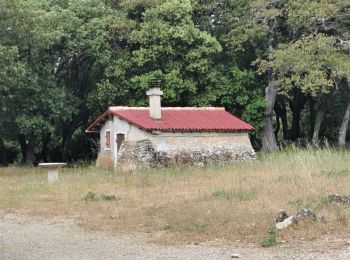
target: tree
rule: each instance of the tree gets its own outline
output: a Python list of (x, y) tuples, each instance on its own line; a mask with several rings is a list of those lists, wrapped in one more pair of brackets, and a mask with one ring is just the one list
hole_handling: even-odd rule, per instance
[(64, 93), (62, 89), (57, 88), (53, 77), (54, 63), (54, 59), (49, 49), (60, 36), (56, 26), (56, 14), (53, 12), (44, 12), (42, 4), (32, 1), (6, 1), (1, 3), (1, 15), (5, 18), (1, 20), (0, 25), (1, 30), (0, 41), (6, 48), (14, 48), (18, 50), (18, 60), (22, 63), (23, 77), (18, 78), (15, 84), (7, 85), (8, 91), (6, 106), (8, 119), (16, 124), (15, 130), (19, 138), (22, 147), (23, 157), (28, 165), (32, 165), (34, 161), (35, 147), (40, 142), (42, 135), (52, 132), (54, 130), (53, 123), (54, 119), (59, 115), (60, 109), (64, 107)]
[[(109, 78), (101, 88), (109, 89), (109, 81), (125, 83), (115, 87), (115, 93), (121, 94), (125, 97), (132, 93), (133, 99), (127, 99), (129, 103), (140, 104), (145, 104), (144, 93), (148, 87), (148, 83), (150, 79), (155, 78), (162, 80), (162, 87), (164, 91), (164, 99), (167, 104), (190, 104), (193, 100), (193, 96), (201, 92), (205, 87), (204, 83), (210, 80), (210, 70), (213, 62), (211, 57), (222, 49), (219, 43), (211, 36), (208, 33), (201, 31), (195, 27), (191, 15), (193, 10), (191, 2), (186, 0), (175, 0), (171, 1), (161, 2), (149, 9), (144, 12), (143, 20), (138, 30), (134, 30), (131, 36), (131, 40), (132, 44), (135, 48), (130, 55), (126, 55), (128, 60), (122, 59), (115, 62), (118, 69), (114, 68), (114, 74), (109, 74)], [(205, 100), (201, 101), (197, 100), (200, 103), (209, 103)], [(126, 73), (130, 78), (122, 78)], [(119, 73), (123, 70), (123, 74)]]
[(9, 101), (9, 97), (11, 90), (17, 83), (17, 79), (23, 76), (23, 64), (20, 63), (18, 59), (18, 52), (17, 48), (13, 47), (7, 47), (0, 44), (0, 108), (1, 106), (0, 115), (0, 165), (7, 165), (7, 155), (4, 142), (4, 138), (8, 133), (10, 129), (14, 129), (13, 123), (9, 116), (9, 114), (12, 112), (8, 110), (11, 106)]
[(60, 139), (58, 150), (57, 159), (65, 161), (69, 160), (71, 156), (69, 152), (71, 142), (74, 134), (85, 135), (81, 129), (98, 113), (105, 109), (98, 99), (96, 92), (96, 85), (101, 79), (107, 65), (111, 63), (115, 57), (112, 56), (112, 48), (118, 48), (119, 38), (124, 32), (128, 25), (124, 23), (123, 16), (113, 1), (84, 1), (76, 0), (63, 4), (60, 2), (50, 7), (58, 11), (58, 17), (61, 28), (62, 35), (57, 43), (53, 47), (55, 55), (55, 79), (59, 87), (65, 90), (66, 100), (66, 106), (56, 122), (56, 131), (55, 135)]
[[(300, 137), (300, 115), (307, 101), (312, 103), (314, 98), (319, 102), (323, 100), (322, 96), (329, 92), (324, 89), (331, 88), (346, 74), (344, 66), (346, 62), (340, 51), (336, 46), (339, 41), (338, 37), (345, 34), (348, 15), (345, 15), (347, 9), (342, 1), (329, 2), (319, 1), (312, 1), (308, 2), (296, 0), (284, 1), (270, 2), (266, 4), (266, 1), (255, 1), (258, 7), (268, 7), (264, 9), (255, 9), (261, 12), (263, 18), (269, 18), (265, 14), (277, 16), (278, 25), (275, 37), (279, 42), (265, 59), (265, 65), (262, 61), (260, 68), (260, 73), (266, 73), (274, 76), (276, 94), (272, 87), (267, 93), (271, 94), (267, 100), (273, 101), (278, 91), (287, 97), (292, 113), (292, 126), (290, 138), (294, 139)], [(314, 131), (313, 136), (314, 143), (318, 145), (318, 133), (323, 117), (323, 111), (321, 110), (316, 112), (316, 116), (311, 116), (311, 127)], [(338, 67), (342, 67), (342, 71), (343, 75), (336, 75)], [(326, 37), (333, 37), (326, 44)], [(322, 108), (320, 104), (316, 103), (316, 108)], [(271, 107), (273, 102), (268, 103), (268, 108)], [(269, 123), (264, 124), (267, 126), (271, 125), (271, 119)], [(271, 131), (268, 131), (272, 140)], [(266, 21), (260, 18), (258, 21)], [(258, 11), (257, 17), (261, 16)], [(312, 121), (316, 119), (316, 123)]]
[[(265, 31), (266, 42), (266, 46), (264, 51), (267, 56), (274, 52), (275, 48), (278, 43), (278, 36), (280, 28), (283, 24), (283, 17), (285, 14), (285, 0), (277, 1), (258, 0), (253, 2), (252, 3), (252, 20), (251, 24), (255, 27), (254, 30), (256, 35), (260, 35), (261, 31)], [(274, 132), (273, 119), (273, 114), (277, 93), (278, 86), (276, 82), (276, 77), (275, 73), (272, 69), (268, 68), (266, 69), (267, 85), (265, 89), (265, 94), (266, 108), (264, 112), (264, 126), (261, 132), (262, 151), (274, 152), (279, 150)], [(261, 55), (258, 60), (262, 58)]]
[[(278, 77), (277, 83), (281, 86), (280, 93), (288, 96), (293, 89), (298, 88), (302, 92), (318, 98), (319, 103), (322, 95), (329, 93), (341, 78), (350, 76), (350, 71), (347, 70), (347, 65), (350, 60), (345, 56), (338, 49), (334, 47), (335, 41), (335, 37), (328, 37), (322, 34), (318, 34), (314, 36), (305, 37), (297, 41), (284, 46), (280, 46), (271, 56), (269, 61), (262, 62), (260, 67), (263, 71), (267, 68), (272, 68)], [(316, 124), (313, 136), (315, 146), (318, 144), (318, 134), (322, 119), (323, 110), (319, 110), (319, 113), (316, 117)], [(300, 105), (297, 107), (300, 109)]]

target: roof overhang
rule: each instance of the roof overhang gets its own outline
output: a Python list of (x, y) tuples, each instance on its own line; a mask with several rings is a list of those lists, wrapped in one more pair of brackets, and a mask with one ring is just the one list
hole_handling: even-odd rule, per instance
[[(100, 131), (100, 127), (108, 120), (112, 117), (112, 115), (117, 117), (145, 131), (150, 132), (156, 131), (159, 132), (217, 132), (227, 132), (225, 133), (234, 132), (247, 132), (255, 130), (255, 128), (249, 125), (252, 128), (248, 129), (214, 129), (216, 128), (208, 129), (184, 128), (172, 129), (146, 128), (139, 124), (125, 117), (117, 112), (119, 110), (130, 110), (134, 109), (141, 110), (147, 110), (150, 108), (144, 107), (116, 107), (110, 107), (92, 123), (86, 128), (85, 133), (95, 133)], [(185, 109), (194, 110), (202, 109), (211, 110), (218, 110), (225, 111), (225, 108), (221, 107), (217, 108), (212, 107), (204, 108), (178, 108), (162, 108), (162, 110), (181, 110)]]
[(111, 114), (110, 108), (101, 115), (92, 123), (86, 128), (85, 132), (88, 133), (95, 133), (100, 131), (99, 127), (103, 125), (103, 124), (106, 120), (106, 118), (110, 118)]

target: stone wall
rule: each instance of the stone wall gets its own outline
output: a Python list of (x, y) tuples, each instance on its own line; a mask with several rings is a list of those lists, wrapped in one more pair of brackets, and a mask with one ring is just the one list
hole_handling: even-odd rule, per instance
[(178, 136), (163, 134), (153, 136), (149, 139), (137, 141), (125, 141), (122, 145), (118, 154), (117, 163), (118, 169), (122, 171), (131, 171), (139, 168), (162, 167), (181, 165), (185, 164), (203, 166), (214, 162), (225, 163), (231, 162), (237, 160), (256, 159), (256, 154), (252, 147), (247, 133), (222, 133), (218, 134), (212, 133), (206, 134), (185, 134)]

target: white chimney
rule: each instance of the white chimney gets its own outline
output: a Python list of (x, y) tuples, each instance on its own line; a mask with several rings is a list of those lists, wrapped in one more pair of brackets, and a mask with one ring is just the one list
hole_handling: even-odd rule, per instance
[(161, 95), (163, 95), (163, 91), (158, 87), (152, 87), (154, 88), (150, 88), (146, 93), (147, 96), (149, 96), (149, 105), (150, 117), (155, 120), (161, 120)]

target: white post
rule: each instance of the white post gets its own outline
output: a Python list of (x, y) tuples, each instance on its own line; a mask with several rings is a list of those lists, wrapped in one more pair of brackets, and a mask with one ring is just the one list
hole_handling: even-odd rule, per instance
[(42, 168), (47, 168), (48, 170), (48, 181), (49, 183), (53, 183), (57, 181), (59, 176), (58, 170), (60, 167), (64, 167), (67, 166), (67, 163), (39, 163), (38, 166)]
[(53, 183), (57, 181), (58, 181), (58, 176), (59, 178), (58, 172), (58, 168), (54, 168), (50, 169), (49, 167), (48, 172), (48, 181), (49, 183)]

